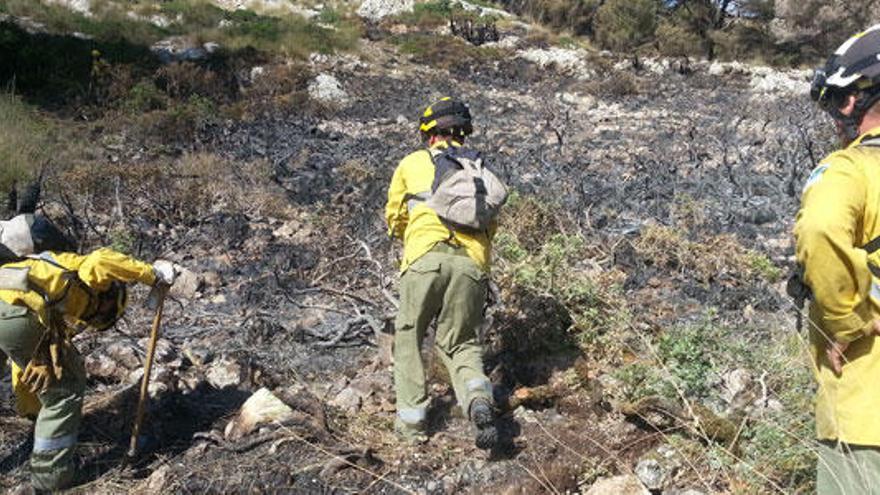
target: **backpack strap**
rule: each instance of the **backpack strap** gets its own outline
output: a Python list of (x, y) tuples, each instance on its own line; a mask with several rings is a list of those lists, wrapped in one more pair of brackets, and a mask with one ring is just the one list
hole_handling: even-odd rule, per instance
[(48, 306), (55, 306), (64, 302), (68, 295), (72, 284), (76, 285), (87, 294), (89, 301), (86, 310), (86, 314), (94, 311), (97, 305), (97, 295), (95, 291), (79, 278), (77, 272), (61, 265), (49, 252), (45, 251), (37, 255), (27, 255), (27, 259), (46, 262), (62, 271), (61, 277), (64, 282), (64, 288), (60, 296), (54, 299), (50, 299), (48, 294), (31, 284), (31, 290), (33, 290), (42, 296)]

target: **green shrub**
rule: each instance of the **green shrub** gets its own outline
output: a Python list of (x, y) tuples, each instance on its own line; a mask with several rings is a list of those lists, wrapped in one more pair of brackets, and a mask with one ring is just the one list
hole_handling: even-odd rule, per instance
[(596, 40), (605, 48), (616, 50), (628, 50), (639, 46), (652, 39), (656, 28), (658, 4), (655, 0), (608, 0), (598, 10), (596, 14), (595, 27)]
[(707, 323), (700, 325), (691, 325), (676, 327), (668, 330), (661, 336), (658, 347), (659, 356), (670, 372), (675, 381), (687, 396), (704, 396), (708, 389), (713, 365), (710, 359), (710, 353), (718, 335), (716, 328)]
[(549, 27), (562, 30), (568, 30), (575, 34), (591, 34), (593, 30), (593, 24), (597, 8), (602, 4), (601, 0), (499, 0), (499, 3), (507, 9), (520, 15), (526, 16)]
[(694, 56), (702, 54), (702, 40), (698, 35), (673, 22), (668, 19), (663, 19), (659, 23), (655, 32), (657, 46), (660, 53), (667, 56)]
[(167, 104), (167, 97), (150, 81), (142, 81), (131, 88), (122, 105), (127, 112), (133, 114), (138, 114), (150, 111), (164, 109)]
[(26, 105), (16, 96), (6, 93), (0, 93), (0, 192), (6, 192), (13, 181), (28, 178), (41, 166), (49, 162), (54, 155), (52, 146), (48, 134), (50, 127), (35, 111)]
[(449, 0), (438, 0), (428, 2), (415, 4), (412, 11), (403, 13), (399, 15), (395, 18), (396, 21), (410, 26), (422, 28), (433, 28), (445, 24), (453, 13), (453, 8)]

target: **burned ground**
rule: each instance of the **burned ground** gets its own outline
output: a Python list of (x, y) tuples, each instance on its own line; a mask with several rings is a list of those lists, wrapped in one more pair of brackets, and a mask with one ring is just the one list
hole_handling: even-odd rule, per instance
[[(295, 71), (336, 76), (349, 100), (316, 101), (294, 83), (279, 94), (248, 93), (259, 81), (234, 80), (235, 92), (208, 98), (225, 109), (190, 126), (191, 140), (150, 127), (133, 132), (127, 119), (90, 128), (99, 160), (109, 162), (97, 186), (81, 176), (104, 163), (77, 166), (51, 177), (44, 210), (76, 234), (84, 248), (111, 243), (147, 259), (165, 256), (191, 271), (169, 305), (163, 332), (167, 354), (159, 359), (143, 457), (132, 466), (120, 467), (150, 314), (138, 306), (113, 333), (81, 336), (77, 342), (89, 364), (90, 386), (82, 437), (80, 492), (277, 493), (560, 493), (587, 489), (597, 478), (633, 473), (645, 458), (659, 457), (667, 475), (659, 494), (692, 487), (704, 492), (787, 492), (808, 489), (808, 424), (780, 424), (779, 416), (805, 417), (808, 390), (789, 396), (790, 380), (805, 387), (802, 374), (767, 376), (761, 370), (804, 365), (788, 347), (792, 309), (780, 284), (792, 254), (789, 232), (803, 179), (828, 146), (824, 122), (792, 88), (755, 89), (756, 70), (712, 75), (707, 64), (689, 74), (633, 67), (624, 57), (596, 54), (584, 58), (589, 76), (557, 65), (541, 67), (506, 48), (439, 67), (402, 51), (385, 27), (370, 26), (380, 34), (361, 41), (361, 55), (320, 55)], [(420, 146), (415, 130), (419, 108), (446, 93), (467, 99), (477, 120), (472, 145), (481, 150), (514, 192), (500, 225), (494, 274), (500, 296), (485, 330), (486, 362), (503, 414), (504, 446), (488, 455), (476, 450), (440, 365), (427, 350), (433, 403), (429, 444), (403, 448), (392, 436), (393, 398), (387, 348), (395, 306), (398, 247), (386, 238), (382, 214), (386, 187), (397, 161)], [(251, 393), (265, 386), (297, 412), (297, 421), (263, 428), (234, 441), (222, 432)], [(0, 486), (8, 489), (27, 477), (28, 421), (12, 419), (8, 403), (0, 427)], [(740, 358), (741, 343), (763, 344), (786, 357), (770, 364)], [(728, 374), (742, 368), (756, 377), (727, 400)], [(785, 459), (767, 455), (774, 442), (795, 453)], [(738, 438), (718, 440), (731, 424)], [(169, 94), (176, 106), (192, 98)], [(116, 208), (117, 198), (133, 198)]]

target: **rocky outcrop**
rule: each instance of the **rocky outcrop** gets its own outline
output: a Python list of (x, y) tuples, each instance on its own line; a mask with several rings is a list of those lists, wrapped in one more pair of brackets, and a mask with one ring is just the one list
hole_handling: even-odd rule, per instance
[(413, 10), (414, 0), (364, 0), (357, 11), (358, 15), (366, 19), (373, 21), (377, 21), (389, 16), (395, 15), (406, 12), (410, 12)]
[(332, 75), (324, 73), (319, 75), (309, 84), (308, 89), (310, 97), (323, 103), (342, 105), (346, 104), (349, 100), (349, 96), (342, 88), (340, 83), (337, 78)]

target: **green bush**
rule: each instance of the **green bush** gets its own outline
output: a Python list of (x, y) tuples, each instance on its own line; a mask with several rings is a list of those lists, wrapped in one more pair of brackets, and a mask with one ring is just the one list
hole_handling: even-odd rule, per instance
[(713, 369), (713, 364), (710, 360), (710, 351), (718, 336), (717, 329), (709, 324), (691, 325), (672, 328), (663, 334), (660, 339), (658, 349), (659, 356), (670, 372), (675, 381), (685, 394), (689, 396), (702, 396), (706, 394), (709, 386), (710, 373)]
[(594, 20), (597, 8), (603, 3), (599, 0), (499, 0), (499, 3), (507, 9), (518, 14), (526, 16), (536, 21), (556, 29), (567, 30), (580, 35), (592, 33)]
[(6, 192), (13, 181), (29, 178), (42, 165), (48, 163), (53, 156), (53, 151), (48, 135), (50, 128), (36, 112), (26, 105), (16, 96), (6, 93), (0, 93), (0, 192)]
[(412, 11), (403, 13), (396, 17), (396, 21), (410, 26), (414, 26), (422, 28), (430, 28), (439, 26), (445, 24), (453, 13), (453, 8), (449, 0), (437, 0), (428, 2), (415, 4)]
[(150, 111), (164, 109), (167, 104), (167, 99), (164, 93), (156, 87), (154, 83), (150, 81), (142, 81), (131, 88), (122, 105), (127, 112), (133, 114), (138, 114)]
[(702, 54), (702, 40), (698, 35), (673, 22), (668, 19), (662, 19), (658, 25), (655, 32), (657, 46), (660, 53), (667, 56), (694, 56)]
[(657, 0), (609, 0), (597, 10), (595, 25), (596, 40), (605, 48), (616, 50), (628, 50), (639, 46), (652, 39), (656, 28), (658, 5)]

